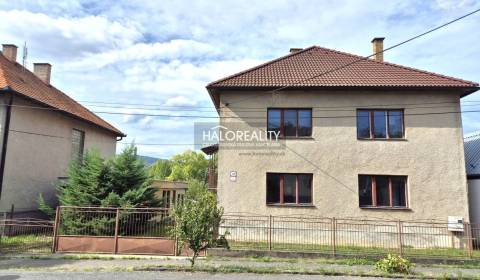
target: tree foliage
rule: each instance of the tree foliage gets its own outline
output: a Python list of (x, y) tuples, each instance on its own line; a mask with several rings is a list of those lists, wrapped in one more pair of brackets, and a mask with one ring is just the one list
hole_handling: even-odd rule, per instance
[(172, 212), (176, 225), (171, 233), (173, 237), (177, 238), (180, 244), (180, 248), (188, 247), (193, 253), (190, 259), (193, 268), (196, 259), (201, 251), (213, 246), (217, 240), (217, 233), (223, 213), (223, 208), (217, 206), (216, 196), (207, 189), (206, 185), (198, 181), (191, 180), (184, 198), (183, 203), (176, 204)]
[(186, 151), (173, 157), (169, 160), (158, 160), (150, 169), (150, 174), (156, 179), (174, 181), (188, 181), (192, 180), (205, 181), (209, 162), (201, 152), (191, 151)]
[[(143, 162), (137, 159), (136, 154), (136, 149), (132, 144), (123, 150), (122, 153), (109, 160), (103, 159), (97, 151), (87, 151), (82, 160), (72, 161), (68, 171), (68, 181), (57, 185), (57, 195), (60, 205), (65, 206), (100, 206), (123, 207), (138, 207), (157, 206), (161, 203), (155, 196), (155, 189), (151, 187), (151, 178)], [(41, 196), (39, 199), (40, 209), (47, 213), (49, 211), (45, 202)]]
[(149, 171), (151, 176), (156, 180), (166, 180), (167, 178), (171, 173), (172, 169), (172, 165), (171, 161), (167, 160), (158, 160), (150, 167)]

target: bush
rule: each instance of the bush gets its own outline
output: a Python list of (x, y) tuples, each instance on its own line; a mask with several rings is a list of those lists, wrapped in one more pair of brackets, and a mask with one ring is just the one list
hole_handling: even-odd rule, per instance
[(179, 248), (188, 247), (193, 253), (189, 259), (193, 268), (196, 259), (201, 251), (217, 245), (218, 240), (218, 230), (223, 212), (223, 208), (217, 206), (216, 195), (209, 191), (204, 183), (197, 181), (190, 181), (189, 185), (183, 201), (175, 205), (172, 213), (176, 224), (170, 235), (179, 241)]
[(397, 255), (388, 254), (387, 257), (384, 258), (378, 261), (377, 261), (375, 265), (376, 269), (389, 273), (400, 273), (407, 274), (411, 272), (411, 270), (414, 266), (409, 260)]

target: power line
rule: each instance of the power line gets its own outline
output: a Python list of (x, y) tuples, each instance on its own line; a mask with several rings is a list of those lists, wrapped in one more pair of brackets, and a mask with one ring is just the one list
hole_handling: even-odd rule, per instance
[[(215, 117), (196, 115), (171, 115), (159, 114), (137, 113), (130, 113), (108, 112), (96, 112), (94, 113), (103, 114), (123, 115), (140, 116), (160, 117), (177, 118), (185, 118), (208, 119), (252, 119), (263, 120), (267, 117), (255, 117), (247, 116), (241, 117), (229, 116)], [(476, 113), (480, 112), (480, 110), (470, 110), (468, 111), (453, 111), (441, 112), (419, 113), (405, 113), (404, 116), (416, 116), (431, 115), (454, 114), (472, 113)], [(343, 116), (312, 116), (311, 119), (323, 119), (356, 118), (356, 115), (347, 115)]]
[[(133, 116), (145, 116), (169, 118), (186, 118), (209, 119), (257, 119), (261, 120), (266, 118), (264, 113), (262, 116), (218, 116), (196, 115), (185, 115), (163, 114), (148, 113), (126, 112), (98, 111), (92, 111), (93, 113), (102, 114)], [(407, 107), (401, 105), (409, 105), (407, 104), (386, 104), (380, 105), (376, 105), (341, 106), (334, 106), (330, 107), (339, 109), (314, 109), (317, 108), (329, 108), (327, 107), (310, 107), (305, 109), (313, 108), (312, 112), (338, 112), (342, 111), (347, 112), (355, 111), (357, 109), (367, 109), (371, 108), (380, 109), (427, 109), (450, 108), (454, 106), (423, 106)], [(451, 114), (456, 113), (456, 114), (480, 112), (480, 110), (470, 110), (466, 111), (454, 111), (440, 112), (418, 113), (405, 113), (405, 115), (426, 115), (443, 113), (446, 114)], [(57, 111), (63, 112), (64, 110), (56, 108), (21, 105), (11, 105), (5, 104), (2, 106), (8, 106), (22, 108)], [(357, 117), (355, 116), (341, 116), (314, 116), (311, 118), (340, 118)], [(264, 108), (263, 110), (253, 111), (243, 111), (246, 112), (252, 112), (266, 113), (268, 108)], [(460, 104), (457, 102), (440, 102), (437, 104)], [(469, 106), (480, 106), (480, 104), (469, 104)], [(349, 108), (349, 107), (353, 109), (340, 109), (343, 108)], [(425, 105), (430, 103), (424, 103)], [(377, 108), (382, 107), (384, 108)]]
[(368, 59), (378, 54), (382, 54), (385, 52), (405, 44), (447, 26), (465, 18), (474, 14), (480, 12), (480, 8), (450, 21), (434, 28), (433, 28), (415, 36), (391, 46), (378, 52), (372, 54), (368, 56), (360, 58), (351, 62), (332, 69), (305, 79), (301, 80), (289, 85), (284, 86), (262, 93), (258, 95), (246, 98), (229, 104), (229, 105), (234, 104), (240, 103), (253, 98), (258, 98), (258, 97), (268, 93), (274, 93), (291, 87), (296, 85), (337, 71), (354, 64)]
[[(480, 106), (480, 101), (475, 104), (462, 104), (458, 102), (433, 102), (411, 103), (407, 104), (403, 103), (395, 104), (396, 103), (384, 104), (376, 104), (349, 106), (313, 106), (308, 108), (316, 109), (320, 109), (316, 111), (331, 111), (335, 108), (347, 108), (370, 107), (402, 106), (421, 105), (426, 105), (455, 104), (459, 104), (463, 106)], [(173, 108), (155, 107), (132, 107), (120, 106), (98, 105), (87, 105), (92, 107), (107, 108), (120, 109), (143, 110), (149, 111), (153, 110), (162, 111), (185, 111), (213, 113), (218, 112), (215, 110), (200, 110), (192, 108), (188, 109), (179, 108), (171, 109)], [(264, 107), (234, 107), (236, 108), (240, 108), (240, 110), (235, 110), (235, 112), (263, 112), (268, 108)], [(442, 108), (448, 106), (429, 106), (427, 107), (410, 107), (413, 108)], [(233, 107), (227, 107), (231, 109)]]
[[(140, 143), (132, 142), (134, 143), (121, 142), (117, 142), (117, 144), (128, 145), (135, 144), (133, 145), (146, 146), (203, 146), (211, 144), (209, 143)], [(31, 135), (47, 137), (71, 140), (73, 138), (57, 135), (47, 134), (28, 131), (15, 129), (9, 129), (10, 132), (12, 132)]]
[(100, 104), (119, 105), (129, 105), (138, 106), (136, 105), (143, 106), (158, 106), (172, 108), (203, 108), (214, 109), (214, 107), (212, 106), (207, 106), (187, 105), (175, 105), (155, 104), (135, 103), (110, 102), (98, 101), (77, 101), (80, 103), (87, 103)]

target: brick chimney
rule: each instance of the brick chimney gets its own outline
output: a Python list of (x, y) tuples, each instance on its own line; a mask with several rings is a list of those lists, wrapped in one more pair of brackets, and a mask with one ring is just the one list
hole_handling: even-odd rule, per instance
[(42, 80), (45, 84), (50, 85), (51, 69), (51, 64), (47, 63), (34, 63), (34, 71), (33, 71), (36, 76)]
[(294, 53), (304, 50), (301, 48), (290, 48), (290, 53)]
[(386, 38), (382, 37), (376, 37), (371, 41), (373, 46), (374, 60), (381, 62), (383, 62), (383, 40)]
[(3, 44), (2, 47), (3, 47), (2, 52), (4, 56), (8, 59), (13, 62), (16, 62), (17, 52), (17, 46), (12, 44)]

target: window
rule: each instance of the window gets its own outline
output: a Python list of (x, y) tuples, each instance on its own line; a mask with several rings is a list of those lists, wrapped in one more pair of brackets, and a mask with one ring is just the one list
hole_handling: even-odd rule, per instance
[(279, 173), (267, 173), (267, 204), (312, 204), (312, 174), (297, 174), (287, 173), (283, 174)]
[(84, 145), (85, 133), (82, 131), (73, 128), (72, 133), (72, 145), (71, 156), (72, 160), (81, 160), (83, 157)]
[(267, 130), (277, 133), (281, 137), (308, 137), (312, 135), (312, 109), (268, 109), (267, 119), (268, 117), (267, 126), (268, 126)]
[(376, 207), (407, 208), (407, 176), (396, 176), (374, 175), (359, 175), (358, 179), (359, 183), (359, 207)]
[(373, 110), (359, 109), (357, 112), (357, 137), (360, 139), (399, 139), (404, 138), (404, 115), (403, 110), (396, 109), (394, 110)]

